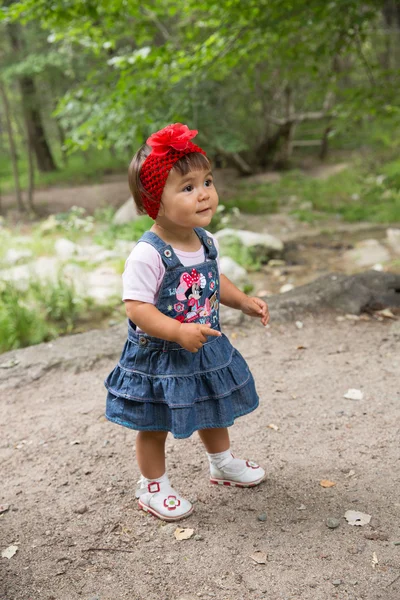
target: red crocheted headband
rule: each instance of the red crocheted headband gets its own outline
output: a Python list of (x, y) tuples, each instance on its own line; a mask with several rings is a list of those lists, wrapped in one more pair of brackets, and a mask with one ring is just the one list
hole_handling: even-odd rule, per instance
[(140, 174), (140, 180), (148, 195), (145, 195), (142, 200), (144, 208), (151, 218), (156, 219), (159, 209), (163, 190), (169, 174), (175, 163), (181, 158), (187, 154), (192, 153), (199, 153), (206, 155), (204, 151), (190, 141), (193, 138), (198, 134), (197, 130), (190, 130), (187, 126), (180, 123), (176, 123), (170, 125), (159, 131), (151, 135), (147, 140), (147, 144), (152, 147), (152, 150), (143, 163)]

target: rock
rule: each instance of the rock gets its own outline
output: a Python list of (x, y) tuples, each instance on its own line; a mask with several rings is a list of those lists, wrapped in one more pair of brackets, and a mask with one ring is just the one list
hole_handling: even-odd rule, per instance
[(138, 215), (134, 201), (131, 196), (118, 210), (115, 214), (113, 218), (113, 223), (119, 225), (128, 223), (136, 220), (142, 215)]
[(355, 265), (358, 267), (371, 267), (377, 263), (383, 263), (390, 260), (390, 255), (387, 249), (375, 239), (368, 239), (357, 243), (354, 249), (346, 251), (343, 255), (343, 260), (351, 265)]
[(338, 579), (334, 580), (333, 579), (332, 583), (335, 587), (340, 586), (342, 584), (342, 580)]
[(387, 242), (396, 255), (400, 255), (400, 229), (388, 228), (386, 234), (387, 232)]
[(87, 292), (90, 293), (90, 297), (99, 302), (106, 302), (112, 298), (116, 297), (120, 298), (122, 294), (122, 282), (121, 277), (112, 267), (100, 267), (90, 273), (85, 275), (86, 287)]
[(279, 291), (280, 291), (281, 294), (284, 294), (293, 290), (295, 286), (293, 284), (287, 283), (282, 286)]
[(37, 278), (41, 281), (55, 280), (59, 270), (59, 263), (56, 257), (39, 257), (33, 262), (23, 265), (18, 265), (9, 269), (0, 271), (0, 279), (7, 281), (13, 282), (18, 289), (27, 289), (29, 280), (33, 278)]
[(204, 540), (204, 538), (201, 534), (198, 534), (194, 535), (194, 540), (196, 541), (200, 541)]
[(227, 307), (220, 305), (220, 319), (223, 326), (229, 326), (236, 327), (242, 324), (245, 318), (243, 312)]
[(247, 248), (253, 251), (254, 257), (259, 259), (262, 262), (267, 262), (271, 258), (282, 253), (284, 249), (284, 245), (282, 241), (274, 236), (264, 233), (256, 233), (249, 231), (226, 228), (216, 233), (215, 236), (221, 245), (221, 251), (223, 251), (224, 242), (226, 243), (232, 239), (239, 239), (242, 244)]
[(248, 283), (248, 278), (246, 270), (237, 263), (231, 258), (227, 256), (222, 256), (220, 262), (221, 272), (225, 275), (234, 283), (238, 286)]
[(340, 520), (336, 518), (332, 517), (328, 517), (326, 520), (326, 524), (328, 528), (332, 529), (336, 529), (340, 524)]
[(266, 513), (262, 513), (258, 515), (257, 518), (259, 521), (264, 522), (267, 520), (267, 515)]
[(63, 238), (59, 238), (55, 243), (54, 248), (57, 256), (62, 260), (67, 260), (74, 256), (79, 255), (79, 246), (67, 239)]
[(297, 320), (300, 314), (315, 314), (330, 309), (334, 309), (347, 314), (358, 315), (362, 312), (400, 306), (400, 293), (395, 290), (400, 289), (400, 275), (393, 273), (381, 273), (374, 271), (367, 271), (350, 276), (338, 273), (325, 275), (308, 284), (297, 287), (293, 290), (284, 294), (279, 294), (266, 298), (271, 316), (271, 321)]
[(87, 512), (88, 510), (88, 509), (87, 505), (82, 505), (75, 508), (74, 511), (77, 514), (81, 514), (81, 515)]

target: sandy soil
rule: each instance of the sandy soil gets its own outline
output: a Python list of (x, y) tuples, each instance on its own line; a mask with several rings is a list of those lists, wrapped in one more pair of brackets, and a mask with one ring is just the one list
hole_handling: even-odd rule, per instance
[[(178, 542), (173, 535), (177, 525), (167, 525), (138, 510), (134, 494), (138, 470), (135, 463), (134, 432), (105, 421), (103, 378), (113, 365), (123, 343), (124, 332), (122, 327), (64, 338), (52, 344), (0, 356), (2, 415), (0, 430), (3, 479), (0, 503), (10, 506), (1, 516), (1, 551), (13, 544), (19, 549), (11, 559), (1, 558), (0, 600), (191, 600), (214, 598), (221, 600), (398, 600), (400, 596), (400, 478), (399, 434), (400, 430), (400, 329), (393, 321), (336, 321), (335, 314), (305, 321), (301, 331), (293, 324), (273, 324), (267, 331), (255, 325), (238, 330), (227, 330), (253, 369), (261, 399), (260, 409), (239, 421), (231, 430), (232, 446), (237, 455), (254, 459), (266, 467), (269, 479), (258, 488), (249, 490), (224, 488), (209, 485), (204, 452), (196, 434), (190, 440), (167, 440), (168, 469), (173, 485), (195, 503), (195, 514), (178, 526), (194, 528), (193, 538)], [(344, 518), (346, 510), (359, 510), (372, 516), (369, 526), (350, 526)], [(365, 397), (357, 402), (342, 397), (349, 388), (360, 388)], [(267, 554), (266, 564), (256, 564), (250, 556), (257, 550)], [(332, 516), (341, 520), (338, 529), (329, 529), (325, 521)], [(336, 482), (332, 488), (322, 488), (320, 480)], [(265, 512), (266, 521), (257, 519)]]

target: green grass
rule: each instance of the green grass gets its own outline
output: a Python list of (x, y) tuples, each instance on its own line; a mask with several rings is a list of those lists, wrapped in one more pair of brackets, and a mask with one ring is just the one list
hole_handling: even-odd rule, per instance
[[(77, 185), (93, 183), (100, 183), (105, 175), (115, 172), (121, 172), (126, 173), (129, 161), (129, 157), (112, 157), (107, 151), (89, 150), (86, 156), (78, 151), (68, 157), (68, 164), (64, 166), (60, 160), (57, 160), (58, 170), (50, 173), (41, 173), (36, 170), (35, 177), (35, 188), (41, 188), (65, 184), (72, 185)], [(14, 181), (12, 171), (12, 166), (8, 156), (0, 155), (0, 187), (2, 194), (10, 193), (14, 191)], [(20, 184), (22, 189), (26, 189), (28, 185), (28, 167), (25, 157), (19, 160), (18, 165), (20, 173)]]
[(108, 249), (113, 249), (116, 241), (117, 240), (137, 241), (146, 231), (148, 231), (154, 222), (151, 218), (146, 215), (140, 217), (135, 221), (126, 224), (120, 225), (109, 223), (97, 229), (93, 239), (95, 243), (102, 245)]
[(78, 296), (73, 283), (69, 281), (60, 273), (55, 281), (42, 282), (31, 280), (25, 290), (10, 282), (2, 282), (0, 286), (0, 353), (36, 344), (53, 339), (60, 335), (85, 330), (85, 323), (95, 322), (97, 326), (100, 321), (114, 312), (114, 306), (96, 306), (91, 299)]
[(400, 221), (400, 158), (381, 165), (373, 170), (370, 165), (364, 163), (360, 160), (345, 170), (325, 180), (312, 178), (304, 173), (295, 170), (283, 174), (280, 181), (267, 184), (256, 184), (243, 180), (239, 185), (238, 194), (223, 203), (229, 207), (236, 206), (244, 213), (265, 214), (276, 212), (283, 206), (293, 206), (292, 213), (301, 220), (315, 221), (334, 216), (348, 222), (365, 221), (388, 223)]
[(228, 256), (248, 271), (258, 271), (261, 267), (261, 263), (258, 259), (255, 252), (253, 252), (240, 241), (240, 239), (234, 236), (227, 236), (220, 240), (220, 246), (221, 252), (224, 256)]

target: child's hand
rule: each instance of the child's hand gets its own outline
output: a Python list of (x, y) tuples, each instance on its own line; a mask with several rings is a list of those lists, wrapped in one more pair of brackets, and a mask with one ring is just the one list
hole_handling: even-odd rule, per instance
[(200, 349), (207, 340), (207, 336), (221, 336), (220, 332), (211, 328), (211, 325), (205, 324), (206, 325), (191, 323), (181, 323), (176, 341), (184, 348), (189, 351), (195, 353)]
[(241, 309), (243, 313), (252, 317), (259, 317), (263, 325), (266, 326), (269, 321), (270, 317), (268, 307), (266, 303), (260, 298), (256, 297), (246, 297), (242, 304)]

